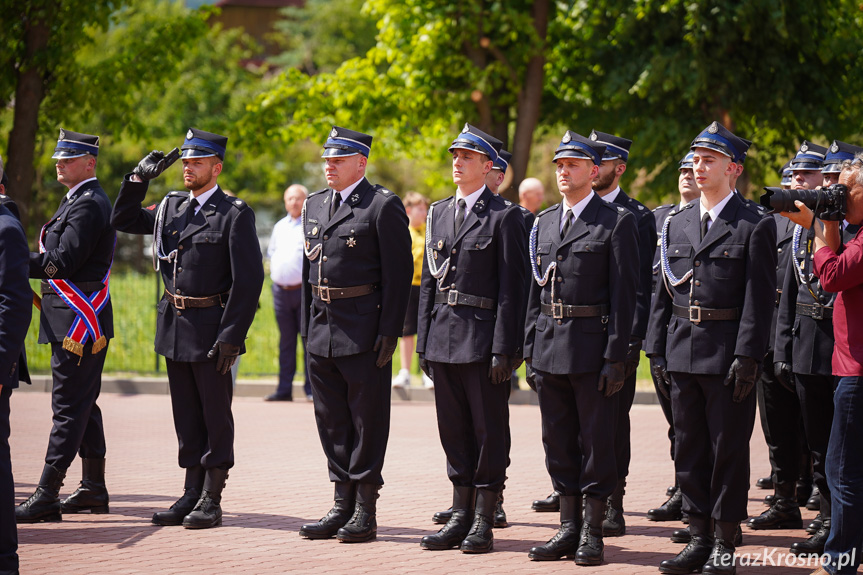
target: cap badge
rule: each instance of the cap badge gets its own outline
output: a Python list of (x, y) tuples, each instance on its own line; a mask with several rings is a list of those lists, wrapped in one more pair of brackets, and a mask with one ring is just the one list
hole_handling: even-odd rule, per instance
[(801, 145), (800, 150), (802, 152), (807, 152), (809, 148), (808, 147), (805, 143)]
[(356, 242), (355, 238), (352, 236), (346, 240), (346, 245), (351, 248), (356, 246)]
[(337, 137), (338, 135), (336, 128), (333, 128), (330, 133), (330, 137), (333, 138)]
[(187, 130), (186, 139), (193, 139), (194, 137), (194, 135), (191, 129)]
[(718, 125), (715, 121), (709, 126), (707, 131), (712, 134), (716, 134), (718, 132), (719, 128), (718, 129)]
[(572, 139), (569, 131), (567, 131), (563, 137), (562, 142), (565, 143), (565, 144), (570, 142), (571, 140)]
[(65, 133), (64, 129), (60, 129), (59, 135), (59, 139), (65, 139), (66, 136)]
[(590, 138), (592, 141), (596, 141), (597, 140), (597, 136), (595, 132), (592, 132), (590, 136)]
[(837, 144), (834, 142), (831, 147), (830, 150), (833, 154), (834, 153), (838, 152), (839, 148)]
[(468, 133), (469, 131), (469, 125), (466, 123), (462, 131), (462, 133)]

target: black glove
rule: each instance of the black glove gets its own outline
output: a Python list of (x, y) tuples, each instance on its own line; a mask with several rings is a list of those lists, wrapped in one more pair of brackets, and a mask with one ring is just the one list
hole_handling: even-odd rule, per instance
[(606, 360), (600, 374), (598, 386), (598, 391), (604, 391), (605, 397), (610, 397), (619, 391), (623, 386), (625, 378), (625, 362)]
[(663, 396), (670, 401), (671, 387), (671, 382), (667, 370), (667, 365), (665, 357), (657, 355), (652, 355), (650, 358), (650, 368), (658, 389)]
[(488, 374), (493, 384), (500, 384), (511, 379), (512, 370), (510, 365), (510, 361), (507, 356), (500, 354), (493, 354)]
[(376, 362), (376, 366), (379, 368), (383, 368), (386, 364), (390, 362), (397, 345), (398, 337), (394, 336), (390, 336), (378, 335), (372, 351), (378, 351), (378, 356)]
[(237, 359), (241, 347), (217, 340), (207, 355), (207, 359), (216, 359), (216, 370), (223, 375), (227, 374)]
[(733, 401), (739, 403), (743, 401), (751, 392), (754, 387), (759, 376), (760, 367), (758, 362), (754, 358), (743, 356), (737, 356), (734, 360), (725, 379), (724, 384), (727, 386), (734, 382)]
[(433, 379), (431, 374), (430, 367), (427, 360), (425, 359), (424, 354), (421, 353), (417, 355), (419, 356), (418, 363), (421, 370), (429, 379)]
[(774, 374), (777, 381), (786, 389), (796, 395), (796, 388), (793, 380), (791, 364), (779, 361), (774, 363)]
[(536, 373), (532, 366), (530, 362), (527, 362), (525, 366), (526, 375), (525, 379), (528, 385), (533, 391), (537, 391), (536, 386)]
[(636, 372), (640, 359), (643, 339), (633, 337), (630, 340), (627, 353), (625, 360), (625, 377), (628, 378)]
[(132, 173), (138, 176), (141, 180), (146, 181), (156, 178), (179, 158), (179, 150), (175, 148), (166, 156), (163, 152), (154, 150), (142, 159), (137, 166), (133, 169)]

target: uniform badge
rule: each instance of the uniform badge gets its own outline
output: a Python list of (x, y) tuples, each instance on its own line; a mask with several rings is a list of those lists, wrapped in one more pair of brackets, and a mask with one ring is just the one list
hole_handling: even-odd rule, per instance
[(597, 140), (597, 136), (595, 132), (592, 132), (590, 135), (590, 139), (593, 141), (595, 141)]
[(570, 132), (568, 130), (563, 137), (562, 142), (565, 143), (569, 143), (571, 140)]
[(356, 239), (353, 237), (349, 237), (346, 241), (346, 243), (347, 247), (351, 247), (351, 248), (356, 246)]
[(434, 251), (436, 252), (433, 252), (433, 259), (437, 260), (439, 256), (438, 257), (438, 252)]
[(718, 124), (715, 121), (709, 126), (707, 131), (711, 134), (716, 134), (719, 130)]
[(837, 144), (834, 142), (831, 147), (830, 150), (833, 154), (834, 153), (838, 152), (839, 148)]
[(64, 129), (60, 129), (59, 135), (59, 139), (62, 140), (64, 140), (66, 136), (65, 133)]
[(437, 245), (438, 249), (442, 249), (444, 244), (443, 240), (439, 240), (439, 241)]
[(306, 240), (305, 243), (305, 250), (308, 251), (310, 250), (310, 244), (309, 240)]
[(336, 138), (338, 135), (338, 133), (335, 127), (334, 127), (331, 132), (330, 135), (331, 138)]
[(800, 151), (806, 153), (804, 152), (808, 151), (808, 147), (805, 143), (801, 145), (800, 150)]
[[(242, 205), (242, 200), (235, 200), (235, 205), (240, 206)], [(215, 207), (211, 205), (213, 204), (208, 204), (208, 206), (213, 207)]]
[(48, 277), (54, 278), (52, 277), (57, 273), (58, 269), (53, 263), (49, 261), (48, 265), (43, 269)]
[(194, 137), (194, 135), (191, 129), (187, 130), (186, 139), (193, 139)]
[(462, 133), (468, 133), (469, 131), (469, 125), (466, 123), (462, 131)]
[(316, 225), (312, 230), (312, 235), (316, 235), (318, 232), (318, 228)]
[(536, 260), (537, 266), (541, 266), (541, 256), (537, 255), (536, 258)]
[(350, 198), (351, 202), (355, 202), (359, 201), (359, 197), (358, 194), (352, 194)]
[(484, 201), (480, 199), (475, 203), (475, 207), (477, 207), (481, 210), (484, 206)]

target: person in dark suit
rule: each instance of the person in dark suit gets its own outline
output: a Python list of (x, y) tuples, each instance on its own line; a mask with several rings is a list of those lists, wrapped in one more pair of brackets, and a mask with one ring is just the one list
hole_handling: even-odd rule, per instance
[(588, 138), (606, 147), (599, 169), (599, 173), (593, 183), (593, 191), (605, 201), (627, 208), (636, 218), (638, 237), (638, 251), (631, 255), (630, 265), (637, 267), (636, 313), (634, 317), (625, 367), (626, 375), (624, 386), (619, 394), (614, 447), (618, 479), (615, 489), (608, 499), (606, 518), (603, 523), (603, 536), (620, 536), (625, 534), (623, 499), (631, 455), (629, 412), (635, 397), (636, 373), (647, 328), (651, 296), (652, 276), (652, 262), (657, 239), (656, 222), (653, 213), (637, 200), (627, 195), (618, 184), (626, 169), (632, 140), (593, 130)]
[(516, 206), (496, 195), (484, 183), (497, 158), (503, 143), (468, 123), (450, 147), (455, 195), (431, 205), (426, 228), (427, 242), (420, 297), (417, 346), (422, 370), (434, 380), (439, 434), (447, 460), (448, 477), (453, 485), (452, 517), (437, 534), (425, 536), (420, 543), (423, 549), (441, 550), (459, 547), (464, 553), (484, 553), (493, 550), (493, 529), (495, 508), (506, 474), (509, 383), (514, 365), (520, 360), (521, 341), (519, 329), (523, 322), (526, 263), (524, 218)]
[[(812, 274), (812, 255), (807, 248), (804, 228), (795, 225), (777, 320), (774, 357), (776, 378), (784, 387), (794, 391), (799, 401), (808, 448), (812, 454), (814, 484), (819, 492), (820, 517), (817, 526), (809, 539), (792, 543), (791, 552), (799, 555), (812, 553), (821, 554), (830, 531), (831, 519), (831, 498), (825, 472), (825, 459), (833, 417), (833, 393), (835, 380), (832, 371), (832, 356), (834, 348), (833, 314), (836, 295), (823, 289), (818, 278)], [(832, 178), (838, 179), (843, 160), (851, 160), (863, 149), (843, 142), (834, 141), (826, 155), (822, 172), (825, 186), (829, 185)], [(790, 508), (798, 513), (790, 515), (795, 519), (799, 514), (796, 501), (786, 501), (783, 508), (778, 501), (761, 517), (781, 519)], [(847, 244), (856, 234), (858, 226), (844, 225), (842, 231), (843, 242)]]
[(112, 223), (121, 231), (141, 235), (154, 234), (154, 259), (166, 289), (158, 305), (155, 351), (165, 357), (175, 426), (179, 442), (178, 464), (185, 470), (184, 495), (168, 510), (154, 513), (152, 523), (159, 525), (178, 525), (198, 529), (222, 525), (221, 496), (230, 469), (234, 463), (234, 428), (231, 406), (233, 390), (231, 366), (245, 349), (244, 341), (253, 320), (264, 279), (262, 257), (255, 229), (255, 213), (242, 200), (226, 195), (218, 184), (226, 152), (227, 137), (192, 128), (188, 131), (182, 148), (183, 180), (188, 192), (170, 192), (157, 207), (141, 208), (150, 180), (160, 175), (177, 157), (157, 151), (149, 153), (123, 181), (112, 214)]
[[(15, 490), (9, 442), (10, 430), (10, 397), (21, 381), (31, 383), (24, 356), (24, 341), (30, 324), (32, 311), (32, 292), (28, 281), (29, 271), (29, 250), (24, 231), (17, 217), (8, 207), (16, 205), (9, 199), (0, 204), (0, 332), (3, 336), (0, 340), (0, 429), (0, 575), (18, 574), (19, 561), (17, 553), (18, 544), (14, 494)], [(4, 177), (2, 158), (0, 158), (0, 180)]]
[[(769, 449), (774, 495), (768, 499), (770, 506), (763, 514), (750, 520), (747, 525), (753, 529), (802, 528), (802, 520), (798, 504), (798, 495), (804, 505), (810, 496), (811, 480), (801, 483), (797, 481), (801, 476), (810, 477), (809, 446), (806, 441), (799, 400), (793, 381), (779, 379), (772, 368), (776, 361), (774, 357), (778, 310), (773, 315), (768, 353), (765, 359), (765, 368), (759, 381), (758, 397), (765, 437)], [(791, 188), (795, 190), (814, 189), (822, 184), (821, 168), (827, 149), (804, 140), (795, 156), (791, 161), (792, 181)], [(783, 307), (784, 292), (793, 248), (794, 223), (778, 214), (773, 214), (777, 229), (777, 286), (776, 311)]]
[[(653, 210), (656, 223), (657, 231), (661, 231), (668, 217), (682, 209), (689, 203), (698, 199), (700, 194), (695, 181), (692, 159), (694, 155), (690, 150), (679, 163), (678, 191), (680, 198), (678, 203), (662, 205)], [(666, 491), (667, 500), (659, 507), (648, 510), (647, 516), (650, 521), (670, 521), (682, 519), (682, 494), (675, 478), (674, 485), (670, 486)], [(670, 457), (674, 461), (675, 438), (674, 433), (673, 414), (670, 396), (666, 394), (665, 386), (651, 373), (658, 400), (669, 427), (668, 434), (670, 445)], [(657, 243), (654, 253), (652, 268), (651, 297), (655, 293), (657, 284), (661, 279), (660, 250)]]
[(561, 525), (557, 534), (544, 545), (532, 548), (528, 556), (534, 560), (552, 560), (574, 554), (577, 565), (598, 565), (604, 560), (603, 531), (607, 500), (617, 485), (614, 434), (619, 391), (624, 385), (626, 360), (636, 306), (637, 268), (629, 258), (639, 250), (635, 218), (627, 208), (603, 200), (591, 189), (607, 146), (567, 130), (554, 156), (558, 187), (564, 201), (539, 213), (530, 238), (530, 257), (533, 274), (526, 321), (524, 351), (530, 378), (534, 378), (541, 411), (546, 462), (555, 491), (559, 493)]
[(661, 573), (688, 573), (701, 569), (708, 574), (735, 574), (733, 557), (739, 522), (746, 517), (749, 470), (749, 441), (754, 424), (755, 398), (752, 392), (766, 351), (775, 295), (775, 219), (765, 216), (763, 209), (743, 200), (729, 188), (729, 178), (748, 148), (747, 143), (714, 121), (692, 142), (694, 172), (701, 195), (700, 202), (688, 205), (668, 219), (661, 232), (662, 283), (658, 283), (652, 304), (646, 350), (652, 369), (671, 395), (675, 432), (675, 468), (683, 499), (683, 511), (689, 515), (691, 540), (675, 558), (662, 561), (659, 568)]
[(391, 358), (402, 333), (413, 273), (413, 261), (407, 215), (400, 199), (384, 187), (372, 184), (364, 177), (373, 137), (341, 127), (333, 127), (324, 146), (325, 174), (329, 188), (309, 195), (304, 205), (303, 218), (306, 258), (303, 265), (303, 301), (301, 334), (306, 341), (316, 421), (331, 480), (335, 483), (334, 506), (319, 522), (303, 525), (299, 535), (315, 540), (336, 537), (343, 542), (364, 542), (376, 538), (376, 501), (383, 482), (382, 472), (389, 431), (392, 370)]
[[(116, 234), (110, 223), (110, 202), (95, 176), (99, 143), (99, 137), (61, 129), (54, 155), (58, 181), (69, 189), (54, 215), (42, 228), (39, 238), (39, 252), (30, 254), (29, 277), (41, 279), (42, 294), (39, 343), (51, 344), (53, 424), (41, 479), (33, 495), (17, 507), (15, 512), (18, 523), (62, 520), (61, 513), (75, 513), (86, 510), (96, 513), (108, 513), (109, 496), (105, 484), (105, 438), (101, 412), (96, 402), (101, 388), (101, 375), (109, 339), (113, 337), (113, 317), (108, 285), (113, 256)], [(76, 453), (81, 456), (83, 478), (78, 489), (60, 505), (59, 490)]]

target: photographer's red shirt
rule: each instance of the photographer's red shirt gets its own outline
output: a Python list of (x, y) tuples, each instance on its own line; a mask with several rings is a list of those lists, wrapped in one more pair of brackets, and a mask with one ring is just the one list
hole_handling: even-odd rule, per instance
[(822, 287), (827, 291), (837, 293), (834, 309), (833, 320), (835, 343), (832, 361), (833, 374), (839, 376), (863, 376), (863, 237), (860, 229), (853, 239), (843, 246), (838, 255), (828, 247), (823, 247), (816, 252), (813, 260), (815, 274), (819, 277)]

